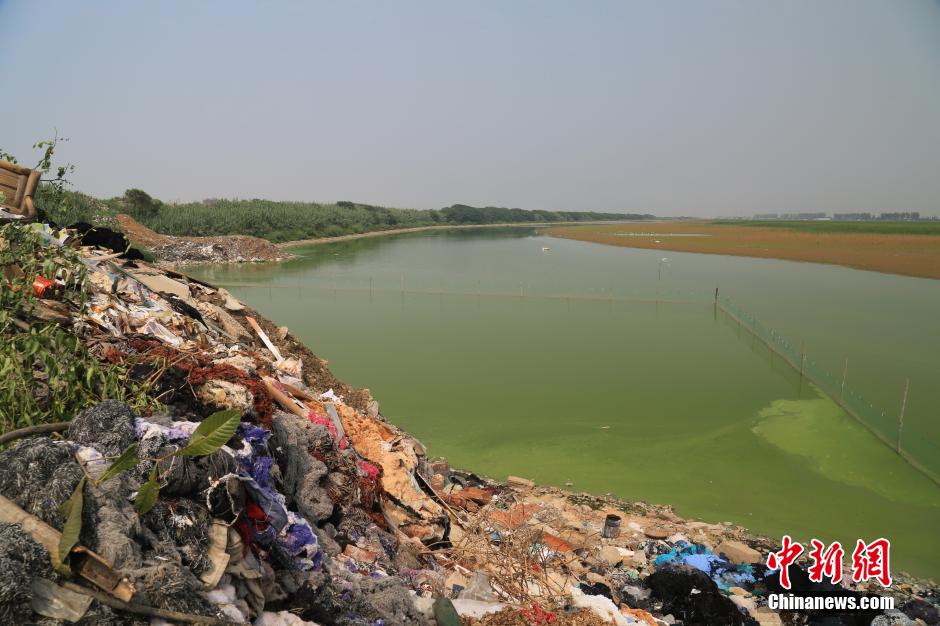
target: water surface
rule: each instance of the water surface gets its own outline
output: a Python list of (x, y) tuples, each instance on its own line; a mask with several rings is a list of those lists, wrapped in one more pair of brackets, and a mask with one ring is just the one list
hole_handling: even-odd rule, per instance
[(896, 566), (922, 574), (940, 574), (940, 491), (713, 305), (715, 286), (782, 333), (804, 343), (815, 366), (840, 370), (849, 357), (849, 387), (885, 408), (884, 428), (895, 422), (905, 379), (912, 380), (903, 434), (923, 462), (936, 468), (940, 435), (940, 372), (939, 293), (937, 282), (805, 263), (619, 248), (543, 237), (524, 229), (417, 233), (291, 249), (302, 258), (284, 264), (201, 268), (193, 274), (220, 284), (279, 324), (287, 325), (350, 384), (370, 388), (388, 417), (426, 442), (432, 454), (494, 477), (516, 474), (581, 490), (672, 504), (680, 515), (739, 523), (761, 533), (844, 541), (889, 537)]

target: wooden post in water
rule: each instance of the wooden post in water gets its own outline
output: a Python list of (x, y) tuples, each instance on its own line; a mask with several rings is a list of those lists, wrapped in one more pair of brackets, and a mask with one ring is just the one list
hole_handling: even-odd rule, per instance
[(844, 399), (844, 390), (846, 381), (848, 361), (848, 358), (846, 357), (844, 362), (844, 366), (841, 386), (840, 391), (840, 399)]
[(896, 448), (897, 453), (901, 454), (901, 436), (903, 425), (903, 421), (909, 389), (909, 379), (907, 379), (905, 385), (901, 408), (898, 421), (897, 439)]

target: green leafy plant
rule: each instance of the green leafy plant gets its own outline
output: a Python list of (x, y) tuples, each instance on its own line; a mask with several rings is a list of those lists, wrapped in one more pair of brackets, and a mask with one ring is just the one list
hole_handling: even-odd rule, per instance
[(140, 219), (150, 219), (156, 217), (159, 213), (163, 205), (162, 202), (153, 198), (143, 190), (135, 189), (127, 189), (124, 196), (121, 200), (127, 212), (133, 216)]
[(138, 513), (142, 515), (152, 509), (159, 497), (158, 465), (156, 462), (150, 473), (148, 481), (141, 486), (135, 498), (134, 505)]
[(158, 405), (148, 394), (151, 384), (136, 380), (130, 375), (133, 364), (103, 364), (90, 354), (85, 343), (72, 329), (36, 316), (49, 307), (39, 299), (33, 290), (33, 281), (38, 277), (57, 279), (56, 304), (81, 315), (88, 305), (87, 270), (77, 255), (69, 249), (44, 243), (41, 235), (31, 227), (9, 224), (0, 228), (0, 377), (0, 432), (41, 423), (67, 420), (78, 411), (108, 398), (125, 401), (134, 409), (142, 412)]
[(40, 178), (41, 182), (60, 191), (70, 184), (66, 177), (75, 171), (75, 167), (72, 163), (58, 164), (53, 163), (54, 155), (59, 142), (69, 142), (68, 138), (59, 137), (57, 129), (52, 139), (37, 141), (32, 147), (42, 152), (40, 159), (34, 169), (38, 169), (44, 176)]
[(139, 458), (137, 443), (132, 444), (113, 461), (97, 480), (87, 474), (78, 483), (71, 497), (63, 505), (61, 511), (66, 520), (60, 539), (56, 569), (67, 576), (70, 572), (68, 555), (77, 543), (82, 527), (83, 492), (86, 480), (97, 486), (136, 466), (142, 461), (151, 461), (153, 465), (146, 482), (139, 488), (134, 501), (134, 507), (140, 515), (146, 514), (158, 501), (162, 477), (160, 468), (165, 462), (177, 457), (207, 456), (220, 449), (235, 434), (242, 414), (234, 409), (214, 413), (201, 422), (193, 433), (187, 446), (156, 458)]
[(219, 449), (234, 435), (240, 420), (240, 413), (230, 410), (217, 412), (210, 416), (200, 423), (191, 437), (188, 445), (177, 453), (178, 456), (205, 456)]
[(199, 456), (206, 456), (221, 448), (235, 433), (240, 422), (241, 412), (233, 410), (227, 410), (214, 413), (201, 422), (193, 433), (187, 446), (154, 460), (154, 466), (150, 474), (149, 479), (140, 489), (135, 500), (135, 507), (140, 514), (144, 514), (151, 509), (156, 502), (159, 494), (160, 483), (158, 473), (159, 464), (174, 457)]
[(61, 507), (62, 513), (66, 519), (60, 539), (58, 550), (53, 559), (56, 569), (67, 576), (71, 574), (70, 568), (68, 564), (68, 558), (71, 551), (78, 542), (82, 524), (83, 492), (86, 478), (82, 478), (71, 496)]

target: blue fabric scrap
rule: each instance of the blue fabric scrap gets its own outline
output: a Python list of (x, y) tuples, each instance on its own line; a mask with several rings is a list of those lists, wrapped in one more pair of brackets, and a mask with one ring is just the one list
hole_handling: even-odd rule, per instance
[(731, 587), (755, 583), (753, 568), (750, 564), (734, 565), (717, 555), (702, 544), (690, 544), (684, 541), (679, 541), (673, 549), (656, 557), (654, 563), (657, 568), (684, 565), (688, 565), (702, 571), (711, 577), (721, 590), (726, 591)]

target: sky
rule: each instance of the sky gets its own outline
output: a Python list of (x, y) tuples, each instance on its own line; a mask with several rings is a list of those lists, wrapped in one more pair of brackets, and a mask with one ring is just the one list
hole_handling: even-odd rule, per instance
[(457, 203), (542, 209), (648, 212), (660, 215), (725, 216), (772, 212), (918, 211), (940, 216), (940, 0), (872, 0), (550, 1), (255, 2), (0, 0), (0, 72), (5, 88), (0, 101), (0, 146), (28, 163), (39, 158), (30, 146), (56, 132), (70, 140), (59, 149), (61, 159), (75, 163), (74, 188), (106, 198), (137, 186), (168, 202), (214, 197), (323, 201), (347, 200), (400, 207), (437, 208)]

